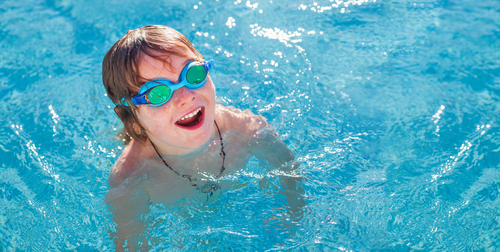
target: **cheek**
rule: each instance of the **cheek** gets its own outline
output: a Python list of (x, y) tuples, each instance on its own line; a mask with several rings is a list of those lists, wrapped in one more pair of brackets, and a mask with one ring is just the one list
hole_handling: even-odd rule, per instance
[(209, 87), (211, 91), (214, 95), (215, 97), (215, 86), (210, 77), (210, 75), (207, 81), (209, 82), (209, 85), (210, 83)]
[(215, 86), (210, 78), (208, 78), (206, 83), (203, 88), (202, 88), (206, 96), (209, 100), (210, 101), (215, 102), (216, 91)]
[(161, 126), (166, 124), (167, 123), (167, 117), (161, 115), (165, 115), (168, 111), (168, 106), (164, 105), (163, 106), (157, 107), (151, 107), (143, 108), (137, 113), (137, 117), (138, 117), (141, 123), (145, 128), (147, 131), (154, 132), (160, 130)]

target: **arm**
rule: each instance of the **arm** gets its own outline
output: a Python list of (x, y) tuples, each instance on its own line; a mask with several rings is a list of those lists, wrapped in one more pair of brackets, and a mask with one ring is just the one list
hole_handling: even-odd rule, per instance
[(139, 180), (132, 181), (126, 180), (117, 187), (110, 189), (106, 195), (106, 203), (110, 206), (110, 210), (113, 215), (113, 220), (116, 224), (116, 230), (110, 230), (110, 235), (114, 242), (116, 251), (124, 251), (126, 248), (129, 251), (147, 251), (147, 238), (146, 240), (147, 231), (144, 224), (145, 220), (140, 217), (145, 216), (149, 213), (149, 194), (143, 183)]
[[(259, 160), (268, 162), (270, 166), (274, 169), (273, 172), (280, 182), (281, 186), (279, 193), (286, 197), (289, 207), (288, 209), (292, 220), (300, 220), (302, 213), (302, 208), (307, 205), (304, 196), (304, 191), (302, 187), (303, 177), (295, 172), (299, 165), (299, 163), (294, 161), (294, 155), (286, 146), (283, 142), (275, 137), (270, 143), (259, 146), (255, 146), (252, 148), (252, 152)], [(272, 183), (267, 177), (263, 177), (258, 186), (268, 188)]]
[[(246, 135), (250, 137), (250, 152), (258, 159), (268, 163), (273, 173), (278, 179), (281, 185), (281, 190), (278, 192), (286, 197), (289, 207), (288, 209), (292, 220), (297, 220), (301, 218), (302, 213), (302, 209), (306, 204), (304, 197), (304, 191), (302, 187), (303, 177), (296, 173), (299, 163), (294, 161), (294, 155), (287, 147), (284, 142), (279, 139), (279, 135), (267, 123), (264, 117), (253, 115), (253, 120), (249, 120), (254, 123), (245, 128), (249, 131)], [(268, 188), (271, 183), (265, 176), (260, 182), (258, 186)]]
[[(278, 137), (279, 135), (270, 126), (264, 117), (254, 114), (249, 110), (242, 111), (233, 107), (228, 107), (218, 106), (219, 110), (225, 122), (224, 128), (235, 129), (242, 137), (243, 141), (248, 147), (251, 153), (258, 159), (268, 164), (267, 167), (281, 183), (281, 189), (279, 193), (284, 195), (288, 202), (290, 213), (292, 219), (299, 219), (302, 212), (302, 207), (306, 205), (303, 194), (303, 190), (301, 186), (303, 179), (301, 176), (295, 174), (295, 170), (298, 168), (299, 164), (294, 161), (294, 155)], [(258, 184), (262, 187), (268, 187), (273, 184), (265, 177)]]

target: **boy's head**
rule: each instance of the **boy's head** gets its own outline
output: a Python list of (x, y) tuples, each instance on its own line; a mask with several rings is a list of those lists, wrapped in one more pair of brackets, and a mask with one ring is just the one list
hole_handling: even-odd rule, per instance
[[(103, 82), (109, 98), (116, 104), (115, 111), (124, 124), (124, 132), (122, 132), (122, 137), (127, 143), (132, 138), (137, 140), (144, 141), (147, 137), (142, 132), (144, 128), (134, 111), (138, 108), (130, 102), (130, 98), (138, 93), (145, 80), (141, 74), (139, 65), (142, 59), (146, 56), (162, 61), (164, 65), (167, 69), (172, 67), (168, 56), (186, 57), (186, 47), (195, 54), (197, 61), (203, 60), (203, 56), (197, 51), (189, 40), (179, 32), (169, 27), (158, 25), (150, 25), (135, 30), (131, 30), (114, 44), (104, 57), (102, 72)], [(124, 106), (121, 98), (125, 98), (131, 106)]]

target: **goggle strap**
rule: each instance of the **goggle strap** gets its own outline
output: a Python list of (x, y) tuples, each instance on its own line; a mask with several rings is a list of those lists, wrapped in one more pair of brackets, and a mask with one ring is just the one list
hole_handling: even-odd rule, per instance
[(147, 92), (141, 95), (138, 95), (131, 97), (132, 102), (136, 105), (148, 104), (147, 99), (146, 101), (146, 96)]
[(207, 73), (208, 75), (208, 73), (211, 67), (212, 68), (214, 66), (215, 62), (214, 60), (208, 60), (210, 61), (205, 61), (203, 64), (204, 68), (206, 69)]

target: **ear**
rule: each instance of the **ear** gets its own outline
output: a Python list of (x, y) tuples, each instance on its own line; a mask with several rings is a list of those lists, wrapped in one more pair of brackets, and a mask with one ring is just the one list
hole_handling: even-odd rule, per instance
[(132, 126), (135, 133), (138, 134), (142, 133), (144, 130), (142, 130), (142, 129), (138, 124), (134, 123), (133, 124)]
[(114, 111), (116, 114), (120, 119), (121, 121), (120, 110), (118, 107), (118, 106), (115, 106)]

